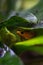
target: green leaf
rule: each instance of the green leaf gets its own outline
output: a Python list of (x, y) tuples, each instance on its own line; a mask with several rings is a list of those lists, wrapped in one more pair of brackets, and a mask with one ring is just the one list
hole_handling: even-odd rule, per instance
[(13, 28), (17, 27), (15, 28), (22, 27), (30, 27), (34, 26), (34, 23), (31, 23), (23, 18), (22, 18), (18, 16), (14, 16), (12, 17), (8, 20), (4, 21), (5, 22), (0, 23), (0, 28), (4, 26), (8, 27), (8, 28), (12, 27), (10, 28), (14, 27)]
[(7, 52), (3, 58), (0, 58), (0, 65), (23, 65), (22, 61), (21, 60), (18, 56), (14, 55), (15, 56), (10, 56), (9, 52)]
[(18, 12), (18, 16), (22, 17), (23, 18), (32, 23), (37, 23), (37, 17), (35, 15), (28, 11), (20, 11), (22, 12)]

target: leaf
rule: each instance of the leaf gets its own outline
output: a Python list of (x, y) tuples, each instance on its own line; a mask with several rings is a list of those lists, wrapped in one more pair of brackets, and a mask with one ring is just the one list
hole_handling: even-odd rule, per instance
[(22, 12), (18, 12), (18, 16), (22, 17), (23, 18), (32, 23), (37, 23), (37, 17), (35, 15), (28, 11), (20, 11)]
[(4, 26), (8, 27), (8, 28), (12, 27), (10, 28), (14, 27), (12, 28), (24, 27), (30, 27), (34, 26), (34, 23), (31, 23), (23, 18), (18, 16), (14, 16), (12, 17), (8, 20), (4, 21), (5, 22), (0, 23), (0, 28)]
[(0, 58), (0, 65), (23, 65), (22, 60), (21, 62), (20, 58), (17, 57), (19, 56), (14, 55), (16, 56), (10, 56), (9, 52), (7, 52), (3, 58)]

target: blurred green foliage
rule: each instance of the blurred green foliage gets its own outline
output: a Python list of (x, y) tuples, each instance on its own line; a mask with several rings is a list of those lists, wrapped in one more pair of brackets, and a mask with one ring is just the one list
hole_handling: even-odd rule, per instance
[(0, 58), (0, 65), (23, 65), (22, 60), (21, 62), (20, 58), (17, 57), (19, 56), (13, 55), (15, 56), (11, 56), (9, 52), (7, 52), (4, 57)]
[[(43, 20), (43, 0), (0, 0), (0, 13), (2, 13), (0, 17), (2, 16), (2, 21), (3, 19), (3, 18), (7, 18), (8, 17), (10, 12), (13, 11), (19, 12), (20, 11), (26, 11), (26, 10), (31, 12), (36, 15), (39, 21), (42, 20)], [(1, 22), (1, 17), (0, 20)], [(18, 4), (18, 5), (17, 6), (17, 4)]]
[[(31, 29), (30, 27), (32, 27), (32, 24), (29, 23), (27, 20), (23, 19), (24, 18), (18, 17), (18, 16), (12, 17), (12, 18), (10, 18), (9, 20), (4, 21), (9, 16), (9, 14), (11, 11), (16, 11), (16, 13), (20, 12), (20, 11), (28, 11), (28, 12), (32, 12), (38, 18), (38, 21), (40, 21), (43, 20), (43, 0), (0, 0), (0, 4), (1, 6), (0, 6), (0, 22), (2, 22), (2, 23), (0, 23), (0, 35), (1, 37), (0, 37), (0, 42), (3, 42), (3, 40), (7, 38), (8, 41), (10, 40), (10, 42), (8, 42), (9, 46), (10, 46), (10, 42), (12, 43), (10, 38), (12, 38), (13, 35), (13, 38), (15, 40), (15, 35), (17, 40), (16, 41), (17, 41), (17, 43), (14, 41), (13, 43), (14, 43), (13, 46), (11, 47), (17, 54), (20, 54), (22, 52), (27, 50), (32, 50), (32, 51), (35, 51), (38, 52), (39, 54), (43, 54), (43, 28), (38, 28), (38, 29)], [(19, 62), (19, 59), (18, 58), (16, 58), (16, 56), (12, 56), (11, 58), (8, 52), (3, 58), (0, 58), (0, 65), (12, 65), (13, 64), (13, 65), (23, 65), (20, 63), (21, 61)], [(33, 38), (29, 40), (24, 40), (24, 41), (21, 41), (20, 37), (16, 34), (16, 31), (19, 28), (23, 29), (23, 30), (26, 30), (27, 29), (29, 32), (30, 30), (36, 33), (36, 36)], [(8, 33), (12, 36), (10, 38), (7, 38), (7, 36), (9, 37)], [(42, 44), (42, 46), (35, 46), (35, 45), (41, 45)], [(6, 27), (6, 29), (5, 30), (3, 30)], [(6, 37), (3, 39), (4, 36)], [(4, 22), (2, 22), (3, 20)], [(11, 28), (13, 29), (11, 30)], [(8, 30), (6, 30), (7, 28)], [(19, 41), (21, 41), (20, 43)], [(23, 28), (23, 27), (25, 27)], [(6, 31), (8, 31), (6, 32)], [(7, 33), (5, 34), (5, 33)], [(3, 29), (2, 29), (3, 28)], [(14, 31), (15, 30), (15, 31)], [(9, 32), (10, 31), (10, 32)], [(7, 34), (7, 35), (6, 35)], [(7, 42), (7, 41), (6, 41)], [(5, 43), (6, 44), (6, 43)]]

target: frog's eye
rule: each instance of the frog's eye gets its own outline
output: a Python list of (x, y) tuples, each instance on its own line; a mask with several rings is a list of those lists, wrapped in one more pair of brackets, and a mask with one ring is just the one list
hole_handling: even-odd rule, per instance
[(24, 34), (24, 31), (18, 30), (17, 33), (20, 34)]
[(22, 34), (24, 34), (23, 30), (21, 33)]

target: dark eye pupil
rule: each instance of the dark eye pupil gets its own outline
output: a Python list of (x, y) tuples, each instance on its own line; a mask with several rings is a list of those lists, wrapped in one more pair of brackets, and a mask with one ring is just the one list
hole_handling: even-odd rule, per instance
[(21, 32), (21, 34), (24, 34), (24, 32)]

